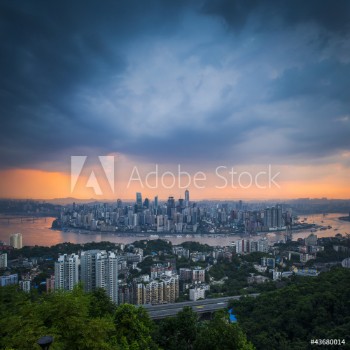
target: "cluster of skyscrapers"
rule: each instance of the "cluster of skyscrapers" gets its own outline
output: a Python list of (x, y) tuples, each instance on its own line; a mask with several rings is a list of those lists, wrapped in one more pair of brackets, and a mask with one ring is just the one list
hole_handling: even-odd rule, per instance
[(239, 232), (251, 233), (285, 229), (292, 221), (291, 210), (283, 211), (280, 204), (266, 208), (248, 209), (244, 206), (242, 201), (235, 203), (224, 203), (202, 202), (198, 204), (190, 201), (190, 195), (187, 189), (184, 197), (177, 200), (171, 196), (165, 201), (160, 203), (157, 195), (152, 202), (147, 197), (143, 200), (142, 193), (137, 192), (135, 203), (123, 203), (119, 198), (115, 204), (95, 204), (91, 206), (84, 205), (68, 207), (63, 209), (57, 222), (59, 228), (81, 228), (91, 230), (115, 232), (141, 232), (159, 233), (163, 232), (190, 233), (197, 233), (199, 226), (201, 233), (205, 232), (232, 233)]
[(90, 206), (85, 205), (77, 206), (74, 203), (72, 208), (64, 208), (59, 218), (59, 227), (63, 228), (72, 227), (103, 231), (132, 230), (136, 231), (147, 230), (154, 232), (168, 232), (172, 231), (177, 232), (196, 232), (198, 226), (200, 211), (194, 203), (190, 203), (188, 189), (185, 192), (185, 199), (181, 198), (177, 201), (173, 197), (169, 197), (167, 201), (160, 203), (157, 195), (152, 202), (146, 197), (144, 201), (140, 192), (136, 193), (136, 200), (134, 204), (128, 203), (125, 206), (119, 198), (115, 205), (101, 204)]

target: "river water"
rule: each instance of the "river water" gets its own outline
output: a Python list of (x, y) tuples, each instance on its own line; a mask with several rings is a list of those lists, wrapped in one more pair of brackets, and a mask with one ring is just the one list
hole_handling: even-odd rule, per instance
[[(107, 241), (126, 244), (143, 239), (156, 239), (157, 237), (145, 233), (143, 236), (134, 234), (120, 234), (88, 232), (81, 233), (75, 232), (66, 232), (50, 229), (52, 222), (55, 218), (42, 218), (33, 220), (25, 219), (21, 220), (17, 219), (6, 220), (4, 216), (0, 216), (0, 240), (8, 244), (10, 234), (20, 232), (23, 236), (23, 245), (34, 246), (32, 245), (51, 246), (62, 242), (81, 243)], [(324, 226), (333, 226), (329, 229), (315, 232), (318, 237), (332, 237), (339, 233), (343, 234), (350, 233), (350, 222), (338, 220), (338, 216), (344, 216), (347, 214), (336, 214), (332, 213), (327, 215), (317, 214), (307, 216), (306, 222), (313, 223)], [(213, 246), (218, 245), (223, 246), (228, 245), (232, 242), (242, 238), (238, 235), (233, 236), (213, 234), (208, 236), (181, 234), (183, 235), (174, 235), (165, 237), (160, 235), (159, 238), (164, 238), (170, 241), (174, 244), (179, 244), (186, 241), (195, 241), (203, 244), (205, 243)], [(283, 239), (283, 234), (279, 233), (270, 233), (257, 236), (245, 237), (251, 239), (256, 239), (266, 237), (270, 242), (278, 241)], [(309, 229), (304, 231), (297, 231), (293, 232), (293, 240), (306, 237), (311, 233)]]

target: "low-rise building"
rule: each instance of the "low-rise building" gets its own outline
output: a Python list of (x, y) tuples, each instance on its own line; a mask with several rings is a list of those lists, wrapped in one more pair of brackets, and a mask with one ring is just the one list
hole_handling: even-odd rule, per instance
[(311, 254), (300, 254), (300, 262), (305, 263), (310, 260), (315, 259), (315, 256)]
[(55, 290), (55, 277), (56, 276), (52, 275), (50, 277), (46, 279), (46, 291), (47, 293), (51, 292)]
[(205, 270), (199, 267), (198, 267), (192, 270), (192, 281), (195, 282), (205, 282)]
[(251, 276), (247, 278), (248, 285), (249, 284), (255, 283), (259, 284), (263, 283), (269, 280), (269, 278), (264, 276), (258, 275), (256, 275), (252, 274)]
[(20, 289), (24, 291), (25, 292), (29, 293), (31, 289), (31, 281), (29, 280), (21, 280), (19, 283)]
[(5, 275), (0, 277), (0, 286), (3, 287), (9, 285), (18, 284), (18, 274), (13, 274), (9, 275)]
[(195, 287), (197, 288), (190, 289), (189, 292), (189, 299), (192, 301), (197, 301), (199, 299), (205, 299), (205, 291), (204, 289), (200, 287)]
[(263, 257), (261, 259), (261, 265), (264, 266), (265, 266), (270, 269), (270, 268), (273, 269), (275, 268), (275, 258)]

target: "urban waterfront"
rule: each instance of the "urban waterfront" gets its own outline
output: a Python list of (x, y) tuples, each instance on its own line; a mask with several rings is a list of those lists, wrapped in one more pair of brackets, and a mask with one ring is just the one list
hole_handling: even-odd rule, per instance
[[(228, 235), (212, 234), (208, 235), (190, 234), (169, 234), (155, 235), (148, 233), (142, 233), (138, 234), (134, 233), (99, 233), (91, 231), (75, 230), (71, 230), (67, 232), (51, 229), (52, 222), (55, 218), (51, 217), (45, 218), (38, 218), (34, 220), (29, 220), (14, 219), (7, 221), (5, 216), (1, 216), (0, 225), (0, 240), (8, 244), (10, 234), (18, 232), (22, 233), (23, 237), (23, 245), (30, 245), (51, 246), (63, 242), (80, 243), (108, 241), (116, 243), (122, 243), (127, 244), (138, 240), (147, 239), (163, 238), (170, 241), (174, 244), (180, 244), (187, 241), (193, 241), (214, 246), (218, 245), (222, 246), (229, 245), (243, 236), (240, 235)], [(333, 213), (328, 215), (316, 214), (307, 216), (307, 222), (322, 226), (331, 226), (331, 228), (326, 230), (318, 230), (314, 232), (319, 238), (326, 237), (333, 237), (338, 233), (343, 235), (350, 232), (350, 222), (339, 220), (339, 216), (344, 216), (344, 213)], [(257, 236), (248, 236), (251, 238), (261, 238), (265, 237), (271, 242), (275, 242), (283, 240), (284, 232), (271, 233), (264, 233)], [(307, 237), (311, 232), (311, 230), (293, 231), (293, 240)]]

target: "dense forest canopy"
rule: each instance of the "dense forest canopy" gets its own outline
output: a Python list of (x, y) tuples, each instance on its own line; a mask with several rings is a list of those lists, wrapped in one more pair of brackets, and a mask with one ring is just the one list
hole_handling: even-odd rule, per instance
[(35, 292), (30, 294), (17, 290), (16, 286), (0, 287), (0, 349), (32, 350), (40, 347), (36, 343), (41, 336), (50, 335), (54, 337), (54, 342), (49, 350), (136, 350), (159, 349), (202, 349), (235, 349), (250, 350), (255, 348), (248, 341), (239, 326), (228, 322), (228, 313), (224, 311), (218, 314), (210, 321), (199, 322), (197, 315), (191, 308), (186, 308), (173, 318), (164, 320), (156, 323), (150, 319), (145, 309), (128, 304), (117, 306), (110, 302), (104, 291), (99, 289), (92, 293), (84, 293), (80, 285), (71, 292), (58, 292), (39, 295)]
[(258, 350), (277, 349), (285, 350), (314, 349), (315, 345), (310, 344), (311, 339), (336, 339), (345, 340), (346, 344), (336, 348), (350, 349), (350, 269), (335, 268), (328, 272), (323, 273), (316, 277), (303, 277), (295, 278), (289, 286), (271, 292), (263, 293), (256, 299), (248, 297), (240, 300), (231, 302), (237, 316), (238, 322)]

